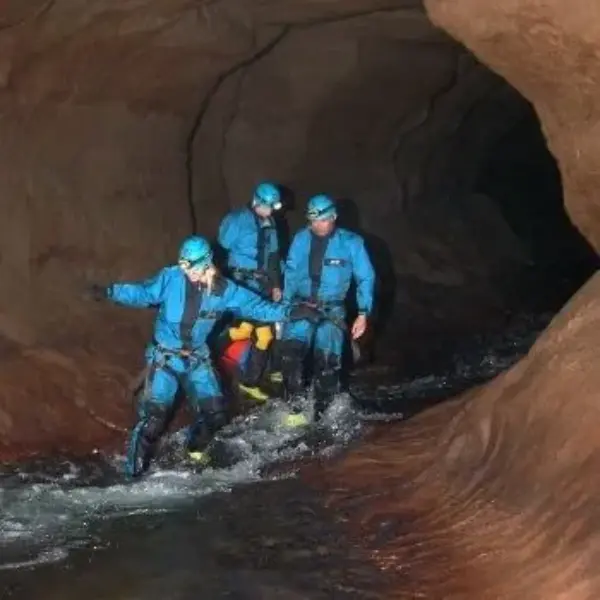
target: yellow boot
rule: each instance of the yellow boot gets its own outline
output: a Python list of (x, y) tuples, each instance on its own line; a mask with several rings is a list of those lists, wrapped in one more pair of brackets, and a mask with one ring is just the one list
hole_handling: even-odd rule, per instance
[(279, 371), (274, 371), (269, 374), (269, 380), (273, 383), (282, 383), (283, 381), (283, 374)]
[(283, 421), (283, 425), (290, 428), (300, 427), (304, 426), (308, 424), (308, 419), (301, 413), (290, 413), (284, 417)]
[(210, 463), (210, 459), (206, 452), (198, 451), (189, 451), (187, 454), (188, 459), (196, 464), (200, 466), (206, 466)]
[(269, 395), (267, 394), (258, 387), (252, 387), (241, 384), (238, 384), (239, 389), (249, 396), (258, 403), (265, 403), (269, 399)]

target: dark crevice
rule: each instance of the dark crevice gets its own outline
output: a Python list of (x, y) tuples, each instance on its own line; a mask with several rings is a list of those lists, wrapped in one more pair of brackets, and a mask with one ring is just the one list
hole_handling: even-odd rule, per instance
[(405, 148), (409, 145), (412, 139), (411, 134), (418, 139), (422, 139), (423, 135), (422, 128), (427, 123), (447, 94), (451, 93), (455, 89), (458, 82), (460, 70), (459, 69), (462, 53), (459, 53), (456, 58), (456, 64), (455, 68), (450, 75), (447, 83), (442, 86), (438, 91), (432, 94), (423, 113), (423, 120), (414, 124), (407, 132), (403, 127), (398, 135), (398, 142), (394, 151), (393, 160), (393, 168), (396, 175), (396, 179), (403, 178), (404, 182), (402, 185), (403, 192), (402, 197), (403, 202), (398, 206), (407, 211), (411, 210), (408, 201), (410, 197), (411, 203), (418, 199), (420, 192), (423, 188), (423, 173), (420, 169), (415, 169), (414, 173), (399, 173), (399, 166), (401, 165), (400, 156)]
[[(449, 81), (433, 95), (428, 104), (427, 116), (420, 125), (402, 135), (403, 139), (396, 147), (394, 164), (397, 177), (404, 178), (404, 197), (410, 199), (410, 206), (405, 202), (401, 207), (408, 213), (439, 199), (463, 193), (469, 188), (467, 181), (461, 181), (461, 173), (474, 172), (478, 169), (463, 159), (460, 154), (449, 152), (449, 146), (458, 149), (457, 137), (465, 134), (472, 135), (475, 130), (468, 124), (480, 107), (484, 107), (506, 89), (506, 84), (477, 63), (471, 62), (472, 66), (467, 70), (460, 64), (469, 56), (461, 52), (457, 57), (456, 67)], [(504, 114), (500, 114), (495, 127), (505, 128), (510, 126), (510, 119)], [(462, 163), (460, 172), (455, 170), (448, 172), (448, 164)], [(455, 105), (458, 98), (464, 104), (458, 111)], [(431, 137), (432, 144), (426, 146), (422, 140)], [(407, 162), (414, 168), (400, 170)], [(485, 123), (487, 137), (490, 124)], [(474, 153), (472, 158), (475, 162), (479, 157)], [(522, 109), (519, 101), (518, 106), (519, 113)]]
[[(389, 165), (391, 155), (392, 194), (384, 193), (373, 211), (380, 212), (383, 205), (409, 234), (407, 244), (398, 243), (380, 215), (373, 220), (383, 225), (382, 237), (362, 229), (359, 218), (350, 217), (351, 227), (362, 232), (373, 251), (377, 269), (383, 274), (381, 315), (375, 330), (393, 340), (396, 330), (407, 336), (418, 330), (424, 332), (420, 351), (428, 363), (432, 345), (449, 342), (450, 348), (458, 340), (432, 341), (430, 336), (457, 336), (465, 326), (465, 335), (489, 324), (492, 335), (521, 310), (549, 308), (535, 303), (532, 296), (545, 296), (545, 292), (526, 283), (535, 261), (519, 247), (521, 232), (513, 226), (501, 206), (503, 199), (494, 189), (480, 186), (481, 172), (487, 168), (502, 140), (536, 117), (527, 101), (505, 81), (476, 60), (468, 50), (450, 40), (400, 39), (398, 47), (418, 56), (418, 47), (439, 47), (439, 55), (452, 53), (447, 72), (437, 70), (438, 88), (419, 99), (407, 116), (397, 120), (381, 160)], [(234, 141), (240, 142), (232, 128), (243, 110), (240, 103), (247, 93), (252, 94), (252, 68), (274, 51), (292, 32), (393, 12), (407, 12), (407, 8), (389, 7), (292, 23), (270, 22), (283, 28), (268, 43), (218, 77), (201, 104), (187, 140), (188, 201), (195, 230), (197, 225), (192, 167), (195, 138), (218, 91), (235, 73), (240, 76), (226, 95), (228, 107), (221, 133), (220, 186), (230, 207), (236, 204), (232, 196), (235, 173), (224, 172), (227, 152), (235, 162)], [(307, 181), (316, 184), (314, 157), (324, 157), (324, 147), (330, 151), (331, 166), (338, 169), (344, 157), (337, 157), (335, 143), (323, 140), (323, 130), (338, 131), (346, 126), (341, 108), (354, 106), (345, 98), (355, 98), (386, 81), (373, 62), (373, 74), (364, 64), (373, 59), (368, 55), (348, 77), (331, 88), (331, 97), (322, 102), (307, 133), (306, 168), (300, 163), (290, 182), (304, 187)], [(403, 253), (416, 253), (423, 266), (420, 273), (412, 267), (403, 271)], [(547, 161), (554, 161), (544, 144), (535, 150)], [(499, 247), (486, 243), (486, 234), (496, 235), (497, 226)], [(589, 262), (582, 258), (581, 272), (589, 273)], [(485, 220), (482, 231), (477, 228), (480, 217)], [(366, 142), (356, 139), (357, 148)], [(476, 194), (482, 194), (481, 205)], [(516, 247), (508, 247), (517, 239)]]
[[(447, 198), (450, 202), (473, 190), (472, 180), (479, 170), (479, 164), (482, 159), (482, 154), (494, 146), (494, 136), (497, 130), (500, 135), (512, 127), (514, 120), (527, 108), (527, 104), (500, 80), (492, 80), (471, 102), (468, 106), (463, 108), (451, 129), (446, 131), (436, 144), (430, 149), (423, 162), (422, 172), (427, 183), (422, 190), (422, 202), (433, 201), (437, 198)], [(504, 95), (509, 102), (502, 105), (503, 110), (495, 110), (493, 104)], [(467, 161), (458, 153), (453, 153), (452, 148), (469, 155)], [(491, 119), (487, 111), (491, 111), (498, 116)], [(480, 131), (485, 131), (485, 137), (481, 137)], [(478, 137), (480, 141), (477, 148)]]
[[(198, 228), (198, 218), (194, 201), (193, 167), (194, 157), (194, 142), (212, 102), (224, 83), (237, 73), (248, 68), (268, 55), (293, 31), (373, 16), (398, 12), (407, 12), (415, 9), (412, 3), (408, 6), (403, 7), (393, 6), (361, 11), (348, 14), (320, 18), (297, 23), (269, 22), (270, 26), (282, 27), (280, 32), (258, 50), (248, 57), (234, 64), (217, 78), (203, 99), (197, 112), (186, 140), (185, 151), (186, 156), (185, 165), (187, 184), (187, 200), (189, 208), (192, 231), (196, 232)], [(259, 35), (254, 30), (254, 39)]]
[[(361, 18), (400, 12), (415, 12), (417, 7), (414, 2), (410, 1), (407, 6), (400, 6), (396, 5), (374, 9), (368, 9), (351, 13), (347, 13), (342, 15), (333, 15), (329, 17), (321, 17), (293, 23), (285, 23), (274, 21), (269, 23), (270, 25), (292, 27), (295, 29), (301, 29), (347, 21)], [(425, 14), (422, 19), (426, 19)]]
[(52, 8), (56, 4), (56, 0), (47, 0), (46, 2), (42, 2), (38, 8), (32, 11), (32, 14), (27, 14), (15, 22), (7, 23), (4, 24), (0, 22), (0, 31), (11, 30), (30, 23), (37, 20), (46, 15)]
[(417, 116), (412, 115), (407, 119), (409, 126), (400, 124), (392, 156), (392, 166), (396, 179), (399, 183), (400, 195), (397, 207), (406, 210), (410, 208), (407, 202), (409, 198), (414, 199), (417, 191), (422, 188), (422, 176), (420, 171), (416, 170), (414, 174), (406, 173), (399, 169), (401, 162), (399, 158), (405, 148), (411, 141), (411, 134), (420, 137), (422, 136), (421, 128), (425, 125), (437, 108), (438, 104), (443, 101), (444, 97), (456, 87), (459, 76), (461, 58), (463, 54), (462, 50), (456, 55), (456, 66), (450, 75), (447, 83), (442, 86), (432, 95), (424, 108), (419, 109)]
[(258, 50), (248, 57), (236, 63), (220, 75), (215, 81), (202, 101), (186, 140), (186, 157), (185, 164), (187, 183), (187, 199), (190, 215), (192, 232), (198, 232), (198, 219), (194, 199), (193, 169), (194, 155), (194, 141), (213, 99), (226, 81), (235, 74), (260, 60), (274, 50), (281, 41), (288, 35), (291, 30), (290, 26), (285, 26), (268, 42)]
[(220, 164), (221, 182), (229, 208), (233, 206), (231, 195), (229, 191), (229, 184), (225, 169), (226, 165), (226, 160), (228, 140), (228, 135), (231, 128), (235, 122), (239, 112), (242, 93), (247, 69), (243, 69), (239, 73), (234, 85), (233, 97), (230, 103), (230, 107), (229, 116), (226, 124), (223, 128), (219, 162)]

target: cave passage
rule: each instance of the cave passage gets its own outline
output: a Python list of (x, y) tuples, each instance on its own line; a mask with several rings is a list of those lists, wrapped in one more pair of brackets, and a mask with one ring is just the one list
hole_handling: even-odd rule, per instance
[[(210, 218), (212, 228), (229, 206), (244, 204), (255, 181), (263, 177), (277, 177), (291, 192), (291, 208), (286, 215), (292, 232), (303, 223), (302, 211), (308, 195), (325, 190), (340, 199), (340, 223), (365, 235), (379, 278), (377, 312), (374, 330), (373, 359), (400, 363), (408, 377), (442, 367), (468, 340), (501, 333), (519, 320), (554, 314), (596, 268), (596, 256), (569, 221), (564, 209), (559, 170), (545, 143), (534, 109), (515, 89), (475, 59), (464, 47), (434, 29), (424, 16), (401, 12), (321, 23), (287, 32), (256, 60), (224, 80), (204, 113), (194, 141), (193, 201), (196, 213), (224, 198), (227, 206)], [(212, 236), (213, 232), (205, 226), (199, 229)]]
[[(339, 199), (340, 223), (365, 235), (378, 276), (376, 316), (364, 349), (376, 365), (395, 365), (394, 377), (419, 382), (456, 365), (456, 356), (468, 357), (513, 331), (536, 334), (597, 269), (598, 258), (566, 216), (561, 178), (531, 103), (426, 18), (421, 0), (318, 2), (272, 2), (159, 0), (79, 2), (11, 0), (0, 13), (0, 165), (3, 246), (0, 261), (0, 462), (40, 456), (60, 460), (59, 476), (53, 478), (35, 463), (33, 476), (3, 474), (3, 542), (18, 546), (0, 576), (12, 570), (19, 575), (8, 593), (16, 599), (44, 589), (45, 597), (112, 596), (127, 593), (196, 596), (199, 588), (280, 598), (305, 597), (306, 573), (316, 597), (331, 598), (333, 582), (351, 598), (369, 597), (382, 578), (374, 552), (343, 563), (350, 543), (338, 532), (349, 524), (309, 507), (315, 498), (300, 499), (297, 482), (277, 482), (267, 503), (261, 486), (247, 485), (242, 504), (218, 473), (205, 504), (193, 495), (207, 490), (193, 478), (176, 486), (102, 487), (104, 474), (95, 462), (90, 485), (80, 464), (62, 461), (63, 452), (85, 455), (99, 448), (112, 457), (121, 450), (133, 417), (129, 385), (141, 366), (153, 315), (90, 302), (83, 296), (89, 284), (148, 277), (173, 260), (182, 237), (194, 230), (213, 239), (223, 214), (247, 203), (258, 180), (278, 180), (287, 190), (289, 232), (303, 225), (306, 198), (323, 191)], [(446, 403), (377, 439), (359, 442), (348, 462), (324, 463), (328, 486), (354, 503), (352, 485), (376, 516), (380, 490), (392, 506), (360, 544), (385, 544), (386, 535), (401, 547), (404, 531), (414, 538), (404, 556), (411, 567), (400, 583), (419, 594), (433, 582), (431, 564), (461, 581), (488, 559), (507, 585), (506, 573), (528, 565), (515, 541), (536, 544), (545, 572), (575, 573), (578, 558), (554, 570), (552, 540), (593, 529), (568, 522), (573, 494), (557, 505), (556, 483), (591, 480), (570, 465), (588, 458), (585, 440), (597, 439), (594, 396), (586, 407), (568, 401), (578, 388), (596, 390), (593, 340), (581, 345), (566, 317), (535, 356), (528, 355), (508, 385), (502, 375), (478, 396)], [(61, 565), (82, 540), (87, 544), (92, 521), (94, 543), (65, 570)], [(534, 506), (558, 507), (554, 515), (535, 513), (515, 537), (519, 518)], [(563, 124), (553, 124), (547, 113), (543, 124), (559, 151)], [(571, 193), (589, 163), (571, 163)], [(174, 516), (168, 503), (189, 499), (188, 512)], [(475, 542), (456, 551), (460, 531), (470, 533)], [(106, 552), (94, 563), (96, 536), (106, 542)], [(552, 358), (562, 379), (545, 379)], [(453, 595), (447, 580), (441, 580), (438, 598)], [(469, 14), (501, 2), (473, 2)], [(349, 430), (354, 434), (358, 411), (350, 409)], [(72, 581), (85, 569), (89, 569), (79, 588)], [(567, 361), (556, 350), (566, 339)], [(519, 492), (530, 482), (531, 501)], [(593, 495), (581, 495), (590, 506), (598, 505)], [(243, 481), (257, 481), (255, 466)], [(32, 578), (27, 568), (46, 564)], [(306, 532), (295, 550), (289, 541)], [(439, 503), (450, 498), (451, 516)], [(576, 19), (548, 19), (559, 25)]]
[[(0, 275), (12, 284), (0, 290), (0, 347), (6, 359), (0, 366), (0, 432), (11, 455), (38, 445), (74, 445), (119, 437), (130, 420), (126, 387), (139, 368), (151, 321), (151, 314), (89, 304), (81, 292), (89, 282), (145, 278), (173, 260), (181, 238), (192, 230), (214, 239), (222, 216), (233, 207), (246, 204), (258, 180), (277, 180), (291, 192), (286, 218), (291, 233), (304, 223), (303, 208), (309, 195), (326, 191), (340, 200), (341, 223), (364, 233), (379, 277), (377, 311), (371, 338), (364, 346), (378, 364), (393, 362), (406, 378), (442, 369), (468, 341), (505, 332), (516, 320), (554, 313), (596, 268), (596, 259), (564, 214), (560, 177), (529, 102), (426, 18), (420, 2), (408, 0), (396, 8), (331, 12), (317, 4), (280, 15), (254, 7), (253, 20), (212, 5), (199, 13), (182, 5), (154, 6), (155, 21), (142, 5), (90, 14), (83, 5), (68, 14), (56, 6), (39, 2), (39, 11), (14, 2), (0, 35), (6, 47), (6, 86), (1, 90), (0, 173), (5, 184), (2, 202), (8, 219)], [(31, 412), (26, 406), (47, 406), (48, 389), (52, 390), (53, 410)]]

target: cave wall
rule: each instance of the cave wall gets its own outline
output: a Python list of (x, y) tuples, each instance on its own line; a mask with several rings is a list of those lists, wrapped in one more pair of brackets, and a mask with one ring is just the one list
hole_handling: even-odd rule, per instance
[[(23, 3), (13, 0), (0, 11), (0, 148), (4, 219), (0, 273), (7, 282), (0, 293), (0, 348), (5, 359), (0, 367), (0, 433), (4, 449), (65, 446), (121, 435), (131, 419), (127, 383), (139, 368), (152, 314), (89, 303), (82, 296), (88, 282), (143, 276), (172, 261), (181, 237), (194, 229), (212, 237), (226, 209), (246, 203), (257, 180), (268, 177), (281, 181), (295, 193), (296, 209), (287, 213), (293, 229), (300, 224), (306, 195), (322, 189), (346, 199), (345, 219), (368, 235), (379, 274), (386, 325), (393, 316), (396, 329), (384, 328), (392, 342), (415, 331), (424, 344), (445, 326), (455, 333), (493, 322), (502, 325), (507, 305), (493, 264), (522, 266), (528, 259), (491, 199), (467, 193), (475, 173), (466, 160), (453, 163), (457, 145), (474, 159), (516, 122), (526, 106), (518, 94), (427, 21), (418, 1), (389, 3), (372, 1), (264, 3), (236, 0), (198, 4), (179, 0), (76, 2), (52, 0)], [(476, 224), (497, 242), (492, 246), (470, 234)], [(479, 131), (486, 121), (494, 124), (487, 138)]]
[[(278, 178), (302, 197), (320, 187), (356, 201), (362, 226), (388, 244), (403, 316), (429, 298), (422, 282), (436, 285), (428, 309), (443, 290), (471, 289), (466, 306), (461, 293), (439, 318), (461, 324), (459, 306), (476, 328), (491, 308), (505, 309), (489, 265), (521, 264), (529, 258), (491, 200), (472, 192), (480, 157), (521, 120), (527, 107), (513, 90), (428, 25), (416, 2), (383, 3), (374, 1), (259, 3), (244, 0), (198, 3), (176, 0), (77, 2), (4, 2), (0, 19), (0, 139), (3, 222), (0, 270), (5, 283), (0, 294), (0, 457), (22, 456), (33, 451), (87, 449), (114, 439), (119, 442), (132, 414), (126, 387), (139, 362), (150, 315), (83, 303), (81, 293), (84, 282), (142, 275), (172, 259), (179, 238), (193, 227), (210, 236), (225, 209), (246, 202), (256, 178)], [(596, 370), (598, 281), (595, 276), (559, 316), (524, 361), (489, 385), (415, 420), (409, 427), (389, 429), (339, 462), (325, 466), (327, 487), (350, 512), (362, 509), (363, 540), (388, 535), (373, 553), (375, 563), (397, 574), (397, 598), (428, 591), (436, 598), (598, 598), (595, 475), (598, 471)], [(597, 181), (598, 9), (588, 1), (427, 0), (428, 14), (533, 103), (562, 174), (569, 214), (597, 249), (600, 238)], [(492, 249), (485, 240), (498, 235)]]
[[(321, 474), (337, 511), (345, 511), (363, 538), (374, 539), (383, 527), (389, 532), (373, 545), (372, 558), (397, 579), (390, 597), (545, 599), (592, 600), (600, 595), (600, 544), (596, 477), (600, 464), (597, 356), (600, 278), (594, 273), (554, 319), (524, 359), (495, 380), (425, 414), (405, 426), (379, 431), (367, 444)], [(598, 47), (600, 16), (597, 5), (583, 1), (570, 2), (523, 0), (498, 3), (493, 0), (425, 0), (430, 17), (521, 91), (534, 104), (550, 147), (560, 167), (568, 213), (596, 250), (600, 236), (597, 205)]]
[[(535, 118), (528, 103), (499, 77), (480, 64), (460, 46), (431, 27), (420, 11), (402, 11), (320, 23), (285, 31), (262, 55), (223, 80), (202, 117), (194, 142), (194, 200), (197, 212), (203, 214), (203, 229), (213, 232), (226, 209), (246, 203), (256, 180), (274, 176), (294, 192), (294, 209), (286, 214), (293, 230), (303, 224), (302, 209), (309, 194), (325, 190), (340, 199), (341, 222), (365, 234), (380, 278), (378, 340), (384, 346), (400, 337), (465, 335), (487, 326), (503, 327), (512, 302), (515, 275), (529, 263), (529, 254), (504, 219), (493, 198), (473, 193), (479, 168), (498, 140), (525, 117)], [(203, 206), (221, 203), (222, 208), (205, 216)]]
[(595, 55), (595, 42), (599, 32), (598, 10), (595, 5), (579, 0), (566, 4), (556, 0), (510, 2), (495, 5), (475, 0), (462, 0), (457, 3), (446, 0), (426, 0), (425, 5), (433, 22), (443, 28), (473, 51), (485, 63), (511, 83), (525, 97), (534, 104), (541, 121), (548, 144), (560, 167), (568, 212), (575, 223), (597, 250), (600, 239), (600, 211), (594, 198), (598, 183), (596, 140), (600, 116), (597, 101), (597, 89), (600, 78), (600, 67)]

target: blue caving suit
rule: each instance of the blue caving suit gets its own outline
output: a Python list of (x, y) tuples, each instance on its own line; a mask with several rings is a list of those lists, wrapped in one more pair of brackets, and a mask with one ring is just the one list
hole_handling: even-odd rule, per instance
[(225, 278), (217, 276), (211, 290), (192, 284), (178, 265), (164, 268), (153, 277), (143, 282), (114, 283), (107, 288), (107, 298), (118, 304), (138, 308), (154, 307), (159, 310), (155, 320), (153, 341), (146, 347), (147, 374), (143, 391), (138, 407), (138, 421), (131, 434), (126, 471), (133, 476), (146, 469), (153, 447), (166, 428), (179, 385), (183, 386), (197, 420), (190, 430), (189, 449), (200, 449), (226, 422), (225, 404), (220, 384), (211, 362), (207, 340), (216, 322), (226, 311), (267, 322), (284, 321), (289, 310), (285, 305), (273, 303)]
[[(251, 207), (234, 210), (224, 218), (219, 229), (218, 242), (228, 253), (228, 266), (231, 276), (238, 282), (266, 298), (270, 298), (273, 289), (282, 287), (281, 263), (276, 226), (273, 217), (260, 218)], [(242, 321), (238, 327), (234, 327), (229, 330), (230, 340), (251, 338), (251, 350), (242, 377), (242, 384), (253, 387), (258, 386), (267, 362), (267, 352), (274, 337), (272, 326), (256, 320), (254, 322)]]
[(375, 273), (361, 236), (342, 228), (336, 228), (327, 236), (317, 236), (307, 227), (298, 232), (293, 239), (286, 262), (285, 273), (284, 300), (295, 304), (304, 302), (316, 305), (326, 318), (318, 324), (303, 320), (289, 321), (283, 328), (281, 347), (281, 364), (286, 392), (291, 396), (301, 393), (303, 388), (303, 361), (314, 343), (314, 349), (315, 419), (319, 418), (332, 400), (338, 386), (346, 330), (345, 317), (345, 300), (353, 278), (356, 284), (358, 311), (369, 316), (373, 308)]
[(224, 218), (219, 228), (218, 239), (219, 244), (228, 252), (228, 267), (232, 276), (235, 280), (265, 296), (269, 296), (273, 288), (281, 288), (281, 268), (279, 254), (279, 246), (275, 222), (272, 216), (262, 220), (250, 207), (234, 210)]

